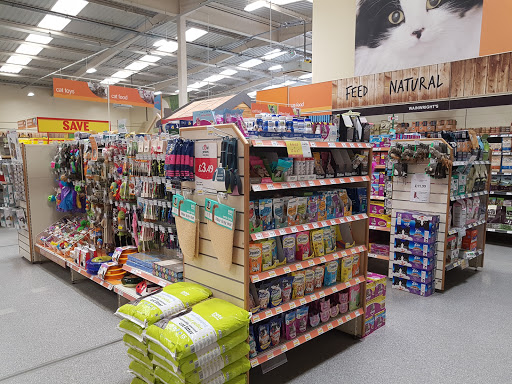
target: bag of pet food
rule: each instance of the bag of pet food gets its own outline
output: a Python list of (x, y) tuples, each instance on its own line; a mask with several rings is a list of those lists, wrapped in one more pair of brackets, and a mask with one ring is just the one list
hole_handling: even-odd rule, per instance
[(119, 317), (127, 319), (144, 328), (154, 323), (167, 316), (175, 314), (189, 306), (191, 306), (204, 300), (211, 296), (212, 292), (208, 289), (196, 283), (183, 282), (179, 282), (166, 286), (163, 290), (151, 295), (136, 300), (128, 304), (122, 306), (115, 312)]
[(195, 305), (192, 310), (180, 316), (170, 319), (164, 319), (155, 324), (148, 327), (146, 331), (146, 338), (162, 346), (172, 356), (176, 359), (181, 359), (194, 353), (227, 336), (243, 327), (247, 329), (250, 319), (250, 313), (235, 305), (221, 299), (214, 298)]
[(155, 382), (155, 377), (152, 369), (147, 368), (145, 365), (137, 361), (134, 360), (130, 363), (128, 371), (129, 372), (133, 374), (143, 381), (148, 384), (154, 384)]
[(152, 370), (153, 369), (153, 365), (152, 358), (151, 354), (146, 355), (133, 348), (129, 348), (127, 352), (128, 356), (133, 360), (137, 361), (142, 364), (146, 366), (147, 368)]
[(143, 335), (142, 337), (143, 328), (132, 322), (126, 319), (122, 319), (117, 328), (122, 332), (131, 336), (138, 340), (138, 341), (143, 342)]
[(248, 332), (247, 328), (243, 327), (240, 329), (195, 353), (183, 358), (179, 360), (174, 359), (162, 346), (151, 341), (148, 342), (148, 350), (153, 356), (165, 361), (171, 369), (171, 371), (185, 374), (205, 365), (222, 355), (227, 363), (236, 359), (232, 356), (238, 352), (231, 352), (237, 347), (245, 343), (248, 336)]

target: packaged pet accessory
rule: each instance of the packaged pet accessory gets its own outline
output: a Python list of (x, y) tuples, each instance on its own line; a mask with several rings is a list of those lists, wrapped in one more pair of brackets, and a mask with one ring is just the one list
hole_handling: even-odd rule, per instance
[(271, 307), (276, 307), (282, 304), (282, 295), (281, 288), (279, 284), (279, 281), (274, 281), (270, 287), (270, 301)]
[(287, 220), (288, 226), (291, 226), (299, 224), (297, 213), (298, 209), (298, 199), (296, 198), (292, 198), (288, 200), (287, 209)]
[(286, 263), (291, 263), (295, 261), (296, 245), (296, 236), (295, 234), (291, 234), (289, 235), (285, 235), (282, 237), (283, 245), (283, 253), (285, 257), (286, 261)]
[(349, 310), (352, 311), (357, 309), (360, 305), (360, 284), (353, 286), (352, 285), (349, 289)]
[(290, 301), (292, 296), (292, 286), (294, 278), (290, 276), (289, 276), (282, 278), (280, 283), (281, 287), (282, 303), (286, 303)]
[(306, 332), (307, 328), (308, 310), (308, 306), (304, 306), (299, 308), (296, 310), (296, 315), (297, 331), (298, 333), (302, 333)]
[(272, 199), (263, 199), (259, 200), (259, 211), (262, 231), (265, 231), (273, 229), (273, 223), (274, 221), (272, 217)]
[(166, 316), (172, 315), (211, 296), (212, 292), (208, 289), (198, 284), (186, 282), (181, 282), (166, 286), (163, 290), (151, 295), (140, 298), (128, 304), (123, 305), (116, 311), (116, 315), (120, 317), (125, 318), (144, 328), (158, 321)]
[(274, 317), (269, 321), (270, 331), (271, 345), (274, 346), (278, 345), (280, 341), (281, 331), (282, 319), (279, 317)]
[(324, 269), (325, 269), (324, 265), (320, 265), (322, 266), (317, 266), (313, 268), (314, 274), (314, 281), (315, 289), (319, 289), (322, 288), (324, 277)]
[(316, 257), (320, 257), (325, 255), (324, 250), (324, 240), (323, 236), (324, 232), (322, 228), (317, 230), (311, 231), (311, 244), (313, 251), (313, 256)]
[(313, 269), (310, 268), (305, 270), (305, 294), (310, 294), (314, 292), (315, 286), (315, 273)]
[(262, 285), (258, 290), (258, 294), (259, 304), (260, 310), (264, 310), (268, 308), (270, 301), (270, 291), (268, 286), (264, 285)]
[(273, 256), (273, 250), (272, 241), (268, 240), (264, 241), (263, 240), (261, 244), (262, 246), (262, 271), (266, 271), (275, 268), (275, 266)]
[(352, 278), (359, 276), (360, 272), (360, 255), (358, 254), (356, 254), (352, 256), (353, 260), (352, 261)]
[(328, 287), (334, 285), (336, 282), (338, 267), (338, 261), (334, 260), (336, 261), (332, 261), (325, 264), (324, 281), (324, 286)]
[(285, 337), (287, 340), (291, 340), (296, 338), (297, 336), (296, 323), (296, 311), (291, 311), (285, 314)]
[(348, 257), (344, 257), (341, 261), (340, 278), (341, 283), (342, 282), (347, 282), (352, 279), (353, 261), (353, 256), (346, 256)]
[(295, 272), (292, 274), (294, 278), (293, 280), (292, 287), (292, 299), (296, 299), (304, 297), (305, 287), (305, 272), (301, 271), (302, 272)]
[(257, 336), (258, 346), (259, 351), (263, 351), (269, 348), (271, 344), (270, 337), (270, 328), (268, 323), (260, 323), (257, 327)]
[(307, 212), (308, 198), (306, 197), (298, 197), (297, 200), (297, 213), (298, 217), (297, 219), (299, 223), (299, 224), (303, 224), (307, 223)]
[(256, 356), (257, 354), (256, 346), (256, 342), (254, 336), (254, 329), (253, 331), (254, 326), (250, 324), (249, 329), (249, 347), (250, 345), (249, 357), (252, 358)]
[(306, 260), (312, 257), (311, 255), (310, 257), (310, 251), (309, 232), (299, 232), (296, 236), (296, 248), (297, 246), (296, 254), (296, 259), (299, 260)]
[(285, 208), (284, 199), (282, 198), (277, 198), (273, 200), (274, 218), (274, 227), (277, 228), (283, 228), (287, 226), (287, 217), (285, 213)]
[(335, 235), (334, 228), (332, 227), (327, 227), (323, 229), (323, 238), (324, 242), (325, 254), (328, 254), (333, 253), (336, 251), (335, 244)]
[(249, 258), (250, 274), (257, 274), (261, 272), (262, 268), (262, 244), (258, 244), (252, 243), (250, 244), (249, 245)]

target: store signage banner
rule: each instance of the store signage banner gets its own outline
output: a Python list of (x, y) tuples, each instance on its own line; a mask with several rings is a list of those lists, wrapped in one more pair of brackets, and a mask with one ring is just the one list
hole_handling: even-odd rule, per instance
[(217, 143), (213, 141), (211, 142), (200, 142), (196, 144), (194, 148), (195, 154), (195, 179), (196, 191), (201, 194), (208, 193), (216, 194), (215, 183), (212, 179), (215, 171), (218, 165), (217, 150)]
[(277, 114), (278, 112), (278, 107), (276, 104), (258, 103), (252, 103), (251, 106), (251, 112), (254, 114), (268, 113), (273, 114)]
[(99, 102), (107, 103), (109, 94), (111, 103), (136, 106), (145, 107), (154, 107), (154, 92), (148, 90), (124, 87), (111, 85), (111, 86), (104, 85), (97, 82), (89, 82), (65, 79), (57, 78), (53, 78), (53, 87), (54, 97), (79, 100)]
[(81, 132), (100, 133), (105, 131), (109, 131), (109, 122), (107, 121), (88, 120), (70, 119), (50, 118), (38, 117), (37, 122), (38, 132), (45, 133), (62, 133), (73, 134), (76, 132)]
[[(295, 110), (299, 110), (303, 114), (307, 114), (313, 112), (326, 111), (330, 111), (332, 107), (332, 82), (324, 82), (319, 83), (289, 88), (289, 105)], [(330, 114), (330, 112), (323, 112), (323, 114)]]
[(510, 18), (512, 14), (512, 2), (493, 0), (422, 0), (415, 1), (399, 0), (359, 0), (357, 4), (355, 43), (355, 75), (360, 76), (403, 69), (463, 60), (512, 51), (512, 24)]
[(26, 127), (29, 128), (37, 128), (37, 117), (33, 117), (35, 118), (27, 119), (26, 122)]
[(288, 87), (280, 87), (278, 88), (269, 89), (267, 90), (257, 91), (256, 96), (256, 103), (269, 104), (277, 104), (288, 105)]
[(17, 122), (17, 129), (26, 129), (26, 120), (21, 120)]

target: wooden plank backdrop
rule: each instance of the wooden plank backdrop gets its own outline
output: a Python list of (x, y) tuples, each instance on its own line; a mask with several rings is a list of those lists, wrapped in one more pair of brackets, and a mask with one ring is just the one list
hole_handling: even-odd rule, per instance
[[(501, 54), (448, 63), (444, 63), (395, 71), (337, 80), (333, 81), (332, 109), (347, 109), (360, 107), (419, 102), (501, 94), (512, 93), (512, 53)], [(396, 92), (390, 89), (390, 84), (396, 82), (396, 88), (399, 88), (400, 80), (410, 79), (414, 82), (409, 84), (409, 90), (405, 89), (407, 82), (403, 81), (404, 91)], [(427, 88), (431, 79), (435, 80), (436, 86), (427, 89), (418, 85), (413, 88), (412, 84), (416, 84), (416, 80), (424, 77)], [(365, 86), (365, 96), (360, 96), (356, 91), (353, 95), (348, 87), (356, 87)], [(442, 84), (439, 88), (438, 81)]]

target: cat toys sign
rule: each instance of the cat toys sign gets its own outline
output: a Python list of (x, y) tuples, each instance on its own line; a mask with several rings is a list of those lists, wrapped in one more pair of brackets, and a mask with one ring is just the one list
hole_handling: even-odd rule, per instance
[(212, 180), (213, 176), (218, 164), (217, 159), (217, 142), (199, 142), (194, 146), (195, 156), (195, 164), (194, 168), (195, 174), (195, 181), (196, 189), (199, 194), (210, 193), (214, 194), (217, 192), (215, 188), (214, 183)]

